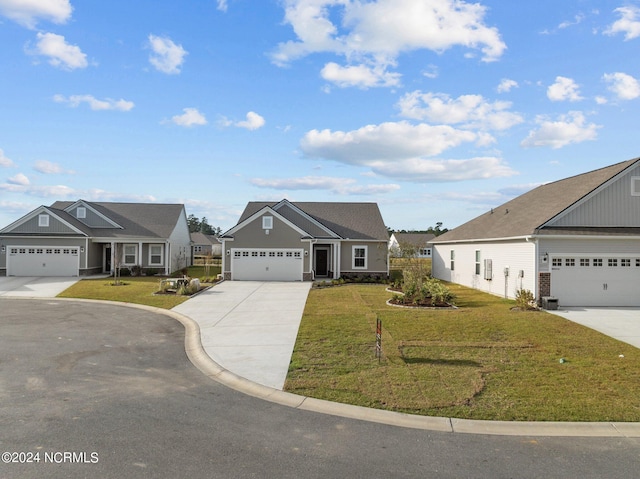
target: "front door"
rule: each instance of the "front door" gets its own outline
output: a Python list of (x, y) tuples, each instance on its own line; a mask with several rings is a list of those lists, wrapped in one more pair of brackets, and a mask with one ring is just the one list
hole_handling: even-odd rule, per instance
[(316, 276), (328, 276), (328, 250), (324, 249), (315, 249), (315, 266)]

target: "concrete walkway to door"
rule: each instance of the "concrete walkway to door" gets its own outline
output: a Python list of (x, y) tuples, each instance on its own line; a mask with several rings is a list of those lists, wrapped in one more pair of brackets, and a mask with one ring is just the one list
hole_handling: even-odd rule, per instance
[(549, 313), (552, 313), (600, 332), (611, 337), (640, 348), (640, 307), (578, 307), (562, 308), (558, 310), (550, 310)]
[(172, 309), (198, 322), (202, 346), (206, 352), (216, 363), (239, 376), (259, 384), (281, 390), (283, 388), (302, 316), (311, 284), (310, 282), (279, 282), (225, 281)]

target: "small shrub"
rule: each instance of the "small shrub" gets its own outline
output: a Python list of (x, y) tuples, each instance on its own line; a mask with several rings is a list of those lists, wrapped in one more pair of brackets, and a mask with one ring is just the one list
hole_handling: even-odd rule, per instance
[(142, 272), (143, 269), (141, 265), (134, 265), (130, 267), (129, 266), (130, 275), (134, 277), (141, 276)]
[(537, 307), (533, 293), (529, 290), (523, 289), (518, 289), (515, 295), (515, 299), (517, 307), (523, 310), (530, 310), (537, 309)]

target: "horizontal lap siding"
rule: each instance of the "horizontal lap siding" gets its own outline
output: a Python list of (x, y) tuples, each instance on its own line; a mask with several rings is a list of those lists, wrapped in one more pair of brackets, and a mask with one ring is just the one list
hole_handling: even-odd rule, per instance
[[(466, 286), (500, 296), (515, 297), (515, 293), (519, 288), (528, 289), (536, 295), (535, 244), (523, 241), (508, 241), (496, 243), (448, 244), (435, 245), (433, 252), (433, 274), (436, 278)], [(492, 263), (492, 280), (485, 279), (485, 259), (490, 259)], [(480, 250), (480, 274), (476, 275), (476, 250)], [(450, 269), (450, 251), (455, 250), (454, 271)], [(505, 277), (504, 270), (509, 267), (509, 276)], [(524, 275), (521, 279), (518, 274), (522, 270)]]

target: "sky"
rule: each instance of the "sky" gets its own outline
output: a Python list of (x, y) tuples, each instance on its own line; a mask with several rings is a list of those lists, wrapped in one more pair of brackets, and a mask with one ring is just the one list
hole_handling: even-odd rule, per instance
[(440, 223), (449, 230), (537, 186), (640, 156), (640, 0), (516, 0), (201, 0), (182, 2), (163, 0), (0, 0), (0, 229), (39, 206), (65, 200), (184, 203), (186, 211), (225, 231), (234, 226), (248, 201), (378, 202), (386, 226), (395, 230), (423, 230)]

